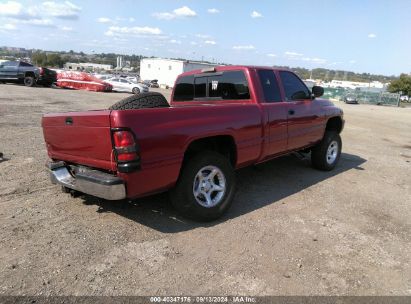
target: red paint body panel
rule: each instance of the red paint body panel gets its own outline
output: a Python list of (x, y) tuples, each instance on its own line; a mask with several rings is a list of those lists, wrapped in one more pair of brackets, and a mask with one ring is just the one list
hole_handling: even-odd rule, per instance
[[(326, 100), (320, 99), (288, 102), (266, 103), (256, 70), (258, 67), (228, 66), (217, 67), (217, 71), (234, 70), (243, 70), (249, 83), (250, 100), (234, 100), (174, 102), (172, 97), (170, 108), (153, 108), (122, 111), (96, 111), (50, 114), (44, 115), (42, 123), (44, 136), (50, 158), (107, 170), (119, 176), (125, 181), (128, 198), (135, 198), (166, 190), (174, 186), (178, 178), (186, 149), (195, 140), (215, 136), (230, 136), (235, 143), (237, 156), (236, 168), (264, 161), (316, 143), (323, 137), (327, 120), (332, 116), (342, 116), (342, 111)], [(140, 153), (141, 169), (131, 173), (123, 173), (117, 172), (113, 154), (113, 146), (110, 132), (111, 128), (128, 128), (135, 134)], [(65, 124), (69, 116), (74, 122), (70, 125)], [(291, 117), (288, 113), (291, 108), (296, 113)], [(202, 71), (193, 71), (184, 74), (197, 74)]]

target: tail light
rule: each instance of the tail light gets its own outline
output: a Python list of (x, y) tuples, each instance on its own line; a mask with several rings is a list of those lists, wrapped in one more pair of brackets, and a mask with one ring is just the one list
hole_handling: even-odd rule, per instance
[(134, 171), (140, 168), (140, 158), (137, 144), (135, 140), (134, 134), (130, 131), (126, 130), (113, 130), (113, 139), (115, 155), (119, 172), (125, 173)]
[(44, 70), (41, 66), (39, 69), (40, 75), (44, 75)]

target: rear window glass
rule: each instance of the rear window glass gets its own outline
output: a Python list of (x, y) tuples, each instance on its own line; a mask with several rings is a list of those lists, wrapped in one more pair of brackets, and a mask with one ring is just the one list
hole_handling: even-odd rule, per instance
[(273, 70), (258, 70), (258, 73), (261, 85), (263, 89), (264, 97), (266, 102), (280, 102), (281, 100), (281, 96), (279, 87), (275, 74)]
[(193, 75), (189, 76), (186, 76), (180, 77), (177, 81), (175, 86), (173, 100), (176, 101), (188, 101), (193, 100), (194, 92), (194, 79)]
[(207, 78), (208, 77), (197, 77), (199, 78), (195, 78), (194, 91), (194, 97), (197, 98), (205, 98), (206, 96)]
[(249, 99), (250, 97), (248, 83), (244, 74), (242, 71), (227, 71), (220, 75), (215, 75), (208, 77), (208, 87), (209, 97), (213, 98), (228, 99), (234, 100), (245, 99)]
[(233, 100), (248, 99), (250, 98), (248, 83), (243, 71), (229, 71), (221, 73), (208, 75), (202, 75), (198, 77), (194, 77), (194, 75), (180, 77), (177, 81), (175, 87), (173, 101), (190, 101), (194, 98), (199, 99), (204, 99), (208, 98), (217, 99), (229, 99)]

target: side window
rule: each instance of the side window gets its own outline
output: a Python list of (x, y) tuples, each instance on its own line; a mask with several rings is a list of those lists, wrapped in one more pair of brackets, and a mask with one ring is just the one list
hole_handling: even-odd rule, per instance
[(262, 86), (265, 100), (265, 102), (280, 102), (281, 100), (281, 96), (279, 87), (274, 71), (270, 70), (258, 70), (258, 73), (261, 85)]
[(206, 96), (207, 77), (196, 77), (194, 81), (194, 98), (205, 98)]
[(282, 83), (284, 87), (285, 93), (287, 100), (295, 100), (308, 99), (312, 96), (311, 95), (308, 89), (302, 81), (294, 74), (290, 72), (284, 71), (280, 71), (280, 75)]
[(177, 81), (175, 85), (173, 100), (176, 101), (189, 101), (193, 100), (194, 94), (194, 83), (193, 85), (194, 80), (194, 76), (190, 75), (192, 76), (186, 76), (180, 77)]
[(247, 79), (242, 71), (226, 71), (222, 75), (208, 76), (208, 87), (209, 97), (213, 98), (228, 99), (238, 100), (245, 99), (249, 99), (250, 97), (249, 89)]

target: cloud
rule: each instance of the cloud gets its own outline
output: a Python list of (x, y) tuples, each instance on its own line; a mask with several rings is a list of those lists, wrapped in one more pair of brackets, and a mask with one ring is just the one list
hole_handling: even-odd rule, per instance
[(13, 24), (3, 24), (5, 25), (0, 25), (0, 30), (5, 30), (10, 31), (10, 30), (12, 31), (17, 29), (17, 27)]
[(64, 1), (66, 2), (59, 3), (52, 1), (46, 1), (41, 4), (39, 9), (42, 14), (44, 14), (58, 18), (65, 19), (77, 19), (82, 9), (82, 8), (76, 5), (69, 1)]
[(207, 40), (203, 43), (211, 45), (216, 45), (216, 42), (213, 40)]
[(62, 26), (60, 29), (63, 31), (69, 32), (73, 30), (73, 28), (71, 27), (66, 26)]
[(372, 39), (377, 37), (377, 35), (373, 33), (369, 33), (371, 34), (368, 34), (368, 38), (371, 38)]
[(100, 23), (105, 23), (105, 24), (114, 22), (109, 18), (105, 17), (100, 17), (95, 20)]
[(211, 36), (206, 34), (196, 34), (195, 36), (202, 39), (206, 39), (211, 38)]
[(134, 22), (135, 20), (135, 18), (131, 17), (129, 18), (128, 19), (129, 22)]
[(314, 57), (313, 58), (309, 57), (302, 57), (301, 60), (315, 63), (319, 64), (323, 64), (327, 62), (327, 60), (322, 58)]
[(206, 11), (211, 14), (217, 14), (221, 12), (217, 9), (215, 8), (211, 8)]
[(179, 41), (181, 40), (171, 39), (169, 42), (173, 44), (180, 44), (183, 42)]
[(239, 45), (237, 46), (233, 46), (233, 49), (236, 50), (253, 50), (256, 48), (252, 45)]
[(136, 27), (138, 26), (132, 27), (125, 27), (111, 26), (105, 33), (106, 36), (116, 36), (124, 34), (125, 35), (133, 35), (137, 36), (146, 35), (150, 35), (152, 36), (159, 35), (163, 32), (158, 28), (148, 27), (147, 26), (143, 27)]
[(157, 13), (151, 14), (158, 19), (163, 20), (171, 20), (175, 18), (176, 16), (171, 13), (165, 12), (161, 13)]
[(193, 10), (186, 6), (183, 6), (183, 7), (175, 9), (171, 12), (159, 12), (151, 14), (158, 19), (167, 20), (171, 20), (176, 18), (180, 18), (193, 17), (197, 16), (197, 13)]
[(46, 19), (36, 18), (32, 18), (34, 19), (22, 20), (18, 21), (23, 24), (25, 24), (42, 27), (55, 27), (55, 25), (51, 19)]
[(21, 15), (23, 10), (22, 6), (23, 5), (18, 2), (12, 1), (7, 1), (9, 2), (1, 3), (0, 4), (0, 15), (3, 16), (16, 16), (14, 17)]
[(191, 10), (189, 7), (185, 6), (182, 7), (177, 9), (176, 9), (173, 11), (176, 16), (185, 17), (195, 17), (197, 15), (195, 11)]
[(355, 64), (356, 62), (356, 60), (350, 60), (349, 63), (351, 64)]
[(293, 59), (300, 57), (304, 56), (303, 55), (303, 54), (291, 51), (286, 51), (284, 54), (286, 58)]
[(253, 11), (250, 16), (253, 18), (261, 18), (264, 16), (262, 14), (256, 11)]
[(284, 57), (291, 60), (298, 60), (302, 61), (311, 62), (318, 64), (324, 64), (328, 61), (327, 60), (322, 58), (316, 57), (308, 57), (303, 55), (305, 54), (295, 52), (293, 51), (287, 51), (284, 53)]
[(267, 54), (268, 57), (277, 57), (277, 55), (272, 53)]

